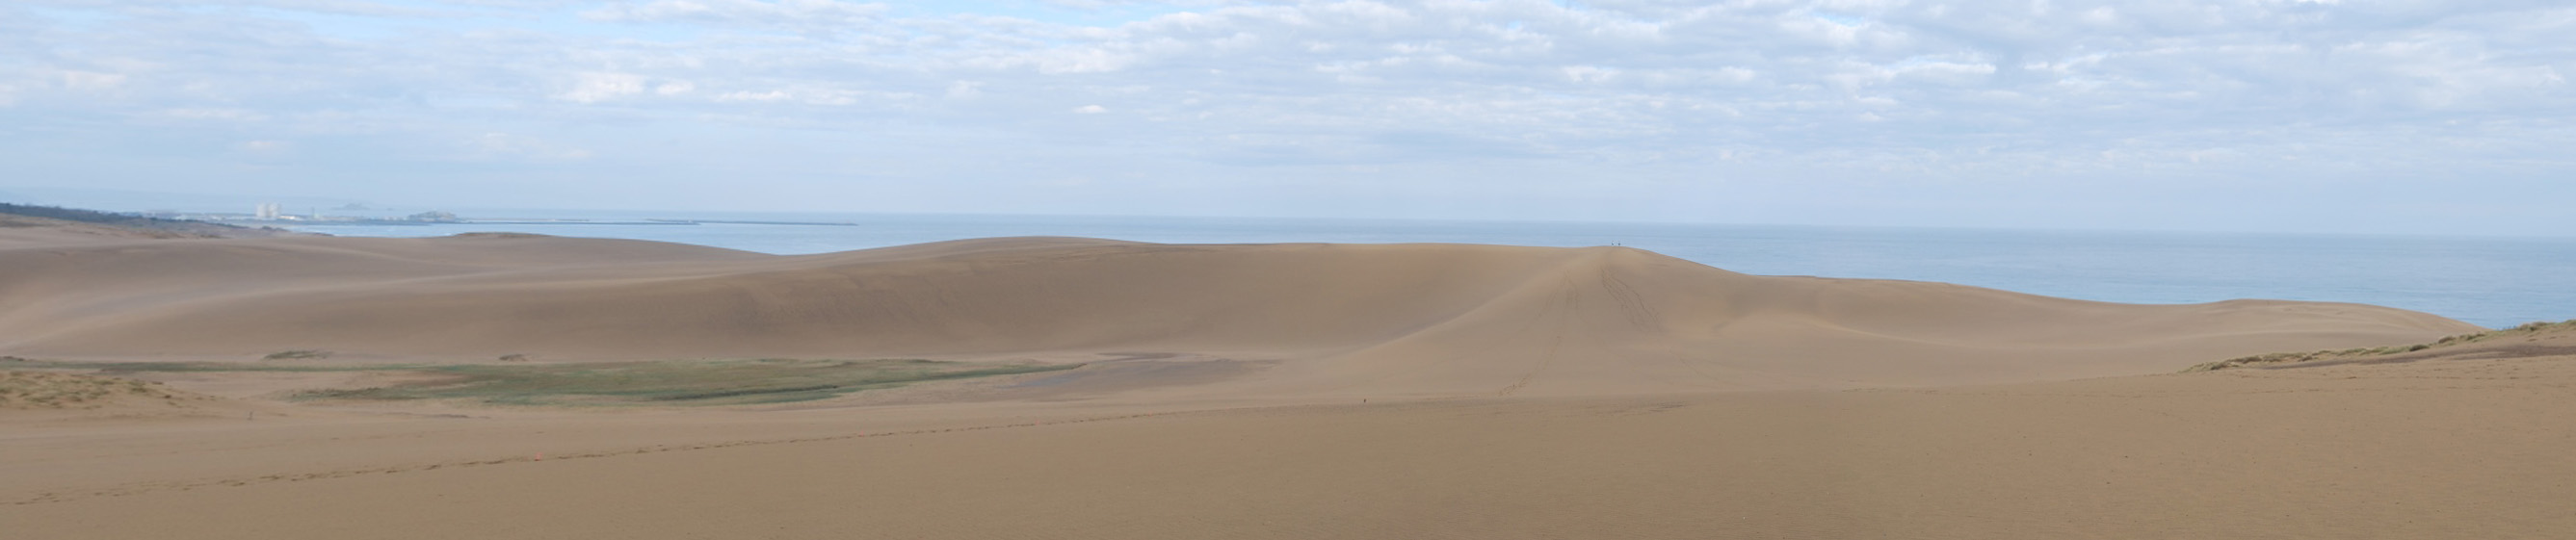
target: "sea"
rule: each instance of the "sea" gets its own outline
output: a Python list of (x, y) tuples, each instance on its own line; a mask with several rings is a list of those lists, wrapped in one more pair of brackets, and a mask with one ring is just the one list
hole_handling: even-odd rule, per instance
[[(776, 254), (810, 254), (960, 239), (1015, 236), (1072, 236), (1163, 243), (1461, 243), (1564, 247), (1631, 246), (1742, 273), (1946, 282), (2060, 297), (2124, 303), (2195, 303), (2247, 298), (2364, 303), (2423, 311), (2489, 327), (2576, 318), (2576, 238), (2471, 237), (1804, 226), (1723, 224), (1164, 217), (568, 211), (496, 211), (465, 214), (482, 222), (417, 225), (320, 225), (299, 229), (343, 236), (419, 237), (474, 232), (513, 232), (678, 242)], [(772, 223), (642, 224), (654, 219)]]

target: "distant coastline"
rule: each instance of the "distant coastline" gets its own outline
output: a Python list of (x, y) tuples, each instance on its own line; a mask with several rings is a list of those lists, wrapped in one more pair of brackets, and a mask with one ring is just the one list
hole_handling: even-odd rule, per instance
[(267, 220), (252, 218), (216, 217), (199, 221), (239, 226), (298, 227), (477, 225), (497, 225), (506, 226), (529, 225), (668, 226), (690, 226), (716, 224), (727, 225), (824, 226), (852, 227), (860, 224), (847, 222), (774, 221), (758, 220), (707, 220), (650, 218), (639, 220), (602, 220), (571, 218), (455, 218), (439, 220), (409, 219), (349, 218)]

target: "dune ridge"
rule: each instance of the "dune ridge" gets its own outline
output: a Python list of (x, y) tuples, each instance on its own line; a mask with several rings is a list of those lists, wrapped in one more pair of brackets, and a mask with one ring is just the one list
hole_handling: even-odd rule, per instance
[(2072, 300), (1937, 283), (1744, 275), (1636, 249), (1446, 245), (1172, 245), (1071, 238), (981, 239), (803, 256), (779, 256), (645, 241), (482, 235), (424, 239), (324, 238), (104, 241), (0, 248), (0, 353), (64, 357), (254, 357), (281, 350), (320, 349), (374, 357), (472, 359), (519, 353), (552, 359), (645, 360), (708, 357), (1070, 357), (1107, 352), (1158, 351), (1277, 362), (1273, 368), (1225, 384), (1224, 392), (1312, 395), (1570, 395), (2007, 382), (2173, 371), (2199, 362), (2272, 351), (2403, 344), (2479, 329), (2426, 313), (2350, 304), (2242, 300), (2190, 305), (2129, 305)]

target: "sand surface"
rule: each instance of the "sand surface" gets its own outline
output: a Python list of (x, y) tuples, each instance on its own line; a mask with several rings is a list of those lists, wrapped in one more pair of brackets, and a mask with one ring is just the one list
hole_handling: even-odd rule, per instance
[(642, 360), (696, 358), (923, 358), (1081, 362), (1140, 352), (1266, 362), (1258, 373), (1193, 391), (1209, 396), (1360, 397), (1562, 396), (2036, 381), (2174, 370), (2202, 361), (2263, 352), (2418, 342), (2477, 328), (2428, 314), (2362, 305), (2264, 301), (2152, 306), (2076, 301), (1937, 283), (1750, 276), (1624, 247), (1569, 249), (1463, 245), (1167, 245), (1056, 238), (976, 240), (807, 256), (777, 256), (663, 243), (512, 235), (411, 239), (349, 238), (97, 242), (0, 248), (0, 355), (111, 360), (256, 359), (280, 351), (321, 349), (345, 360), (486, 361), (512, 354), (551, 360)]
[[(2423, 343), (2481, 329), (2427, 314), (2361, 305), (2257, 301), (2155, 307), (2074, 301), (1944, 284), (1741, 275), (1637, 250), (1435, 245), (1175, 246), (1078, 239), (998, 239), (794, 257), (645, 242), (502, 236), (425, 239), (139, 239), (16, 231), (0, 235), (0, 354), (61, 362), (192, 361), (254, 365), (486, 364), (513, 353), (538, 364), (707, 358), (919, 358), (1074, 369), (916, 384), (816, 401), (751, 406), (566, 408), (441, 401), (286, 401), (295, 390), (407, 384), (399, 371), (78, 373), (155, 382), (70, 405), (0, 405), (0, 520), (12, 538), (1857, 538), (2552, 538), (2576, 528), (2576, 422), (2576, 330), (2531, 331), (2429, 347), (2177, 374), (2195, 364), (2260, 353)], [(23, 384), (99, 385), (52, 367)], [(285, 350), (331, 351), (329, 358), (261, 360)]]

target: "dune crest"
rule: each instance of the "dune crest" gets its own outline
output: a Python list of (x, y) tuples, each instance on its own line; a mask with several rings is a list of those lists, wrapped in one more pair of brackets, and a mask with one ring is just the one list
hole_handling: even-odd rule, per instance
[(112, 242), (0, 249), (0, 353), (69, 357), (255, 357), (281, 350), (328, 350), (384, 357), (470, 359), (522, 353), (553, 359), (663, 359), (709, 357), (1061, 356), (1124, 351), (1157, 351), (1276, 361), (1275, 367), (1225, 384), (1228, 391), (1312, 395), (1569, 395), (2006, 382), (2172, 371), (2201, 362), (2260, 352), (2410, 343), (2478, 329), (2434, 315), (2364, 305), (2261, 301), (2126, 306), (1934, 283), (1744, 275), (1635, 249), (1433, 245), (1171, 245), (1068, 238), (984, 239), (804, 256), (780, 256), (639, 241), (507, 236), (424, 239), (314, 238)]

